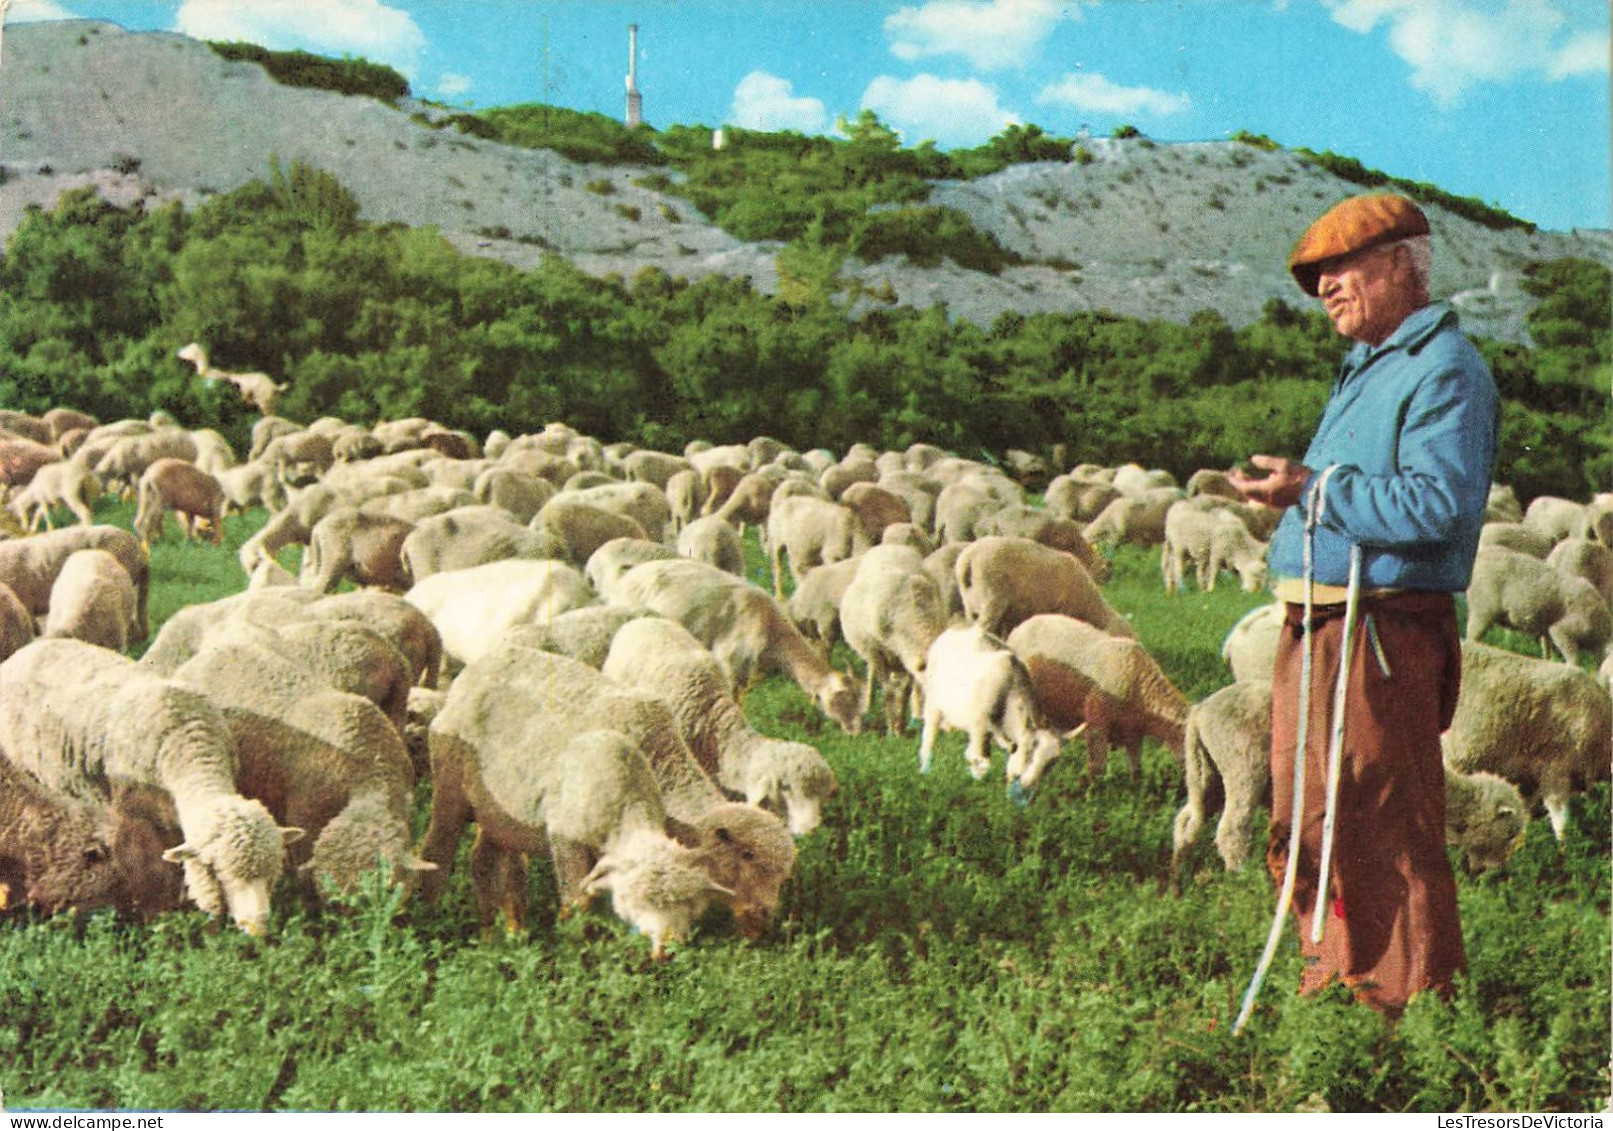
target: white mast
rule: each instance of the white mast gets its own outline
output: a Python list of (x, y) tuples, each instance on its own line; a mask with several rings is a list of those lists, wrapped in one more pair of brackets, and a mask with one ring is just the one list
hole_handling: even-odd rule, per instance
[(626, 108), (625, 123), (630, 129), (642, 124), (642, 100), (636, 85), (636, 38), (638, 29), (636, 24), (630, 24), (628, 28), (630, 49), (629, 68), (626, 79)]

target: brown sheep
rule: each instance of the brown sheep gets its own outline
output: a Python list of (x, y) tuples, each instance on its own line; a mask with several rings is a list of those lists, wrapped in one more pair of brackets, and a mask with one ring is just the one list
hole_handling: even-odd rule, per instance
[(361, 586), (373, 586), (401, 593), (413, 584), (413, 579), (401, 556), (402, 545), (416, 527), (412, 522), (354, 507), (338, 507), (319, 520), (310, 531), (308, 550), (302, 562), (300, 583), (320, 594), (329, 594), (344, 577)]
[(150, 464), (140, 476), (137, 492), (138, 504), (132, 527), (146, 547), (160, 537), (165, 513), (173, 511), (187, 540), (198, 537), (199, 528), (206, 525), (211, 543), (219, 545), (222, 539), (222, 519), (226, 494), (217, 479), (188, 461), (165, 456)]

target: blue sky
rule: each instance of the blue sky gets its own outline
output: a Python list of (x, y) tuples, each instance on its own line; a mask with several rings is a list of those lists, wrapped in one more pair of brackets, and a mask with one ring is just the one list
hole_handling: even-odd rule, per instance
[(706, 124), (833, 134), (837, 120), (869, 107), (911, 143), (933, 138), (943, 147), (977, 145), (1013, 121), (1069, 137), (1085, 126), (1098, 137), (1127, 122), (1160, 141), (1215, 140), (1243, 128), (1283, 143), (1354, 156), (1371, 167), (1493, 203), (1549, 229), (1613, 226), (1613, 177), (1610, 173), (1609, 9), (1601, 0), (833, 0), (15, 0), (7, 22), (76, 16), (110, 19), (124, 26), (370, 58), (399, 68), (420, 96), (475, 107), (539, 101), (621, 116), (629, 57), (627, 25), (638, 24), (637, 81), (650, 125)]

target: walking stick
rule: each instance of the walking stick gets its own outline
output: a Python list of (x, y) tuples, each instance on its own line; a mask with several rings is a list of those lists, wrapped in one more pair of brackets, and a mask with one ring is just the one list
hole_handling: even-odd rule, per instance
[(1323, 488), (1334, 467), (1329, 467), (1318, 476), (1306, 500), (1305, 528), (1302, 544), (1303, 610), (1301, 673), (1294, 761), (1289, 844), (1278, 904), (1262, 955), (1244, 997), (1240, 1011), (1232, 1030), (1234, 1036), (1239, 1035), (1247, 1023), (1260, 989), (1274, 957), (1291, 904), (1298, 871), (1297, 859), (1304, 808), (1305, 753), (1307, 744), (1312, 662), (1312, 622), (1314, 603), (1314, 533), (1323, 509)]
[(1311, 941), (1318, 944), (1323, 940), (1325, 916), (1335, 833), (1337, 795), (1341, 776), (1342, 754), (1345, 726), (1345, 710), (1354, 630), (1357, 618), (1360, 583), (1361, 550), (1359, 545), (1352, 545), (1351, 550), (1345, 617), (1342, 635), (1339, 669), (1335, 690), (1327, 768), (1327, 786), (1317, 892), (1311, 927)]

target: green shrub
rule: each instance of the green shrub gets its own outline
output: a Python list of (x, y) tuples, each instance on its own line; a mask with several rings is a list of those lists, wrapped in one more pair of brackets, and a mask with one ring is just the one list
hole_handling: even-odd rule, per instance
[(300, 51), (273, 51), (251, 43), (210, 41), (209, 46), (223, 58), (261, 64), (275, 81), (288, 85), (328, 90), (343, 94), (371, 96), (390, 103), (409, 96), (410, 88), (406, 79), (393, 68), (360, 58), (348, 57), (336, 60)]

